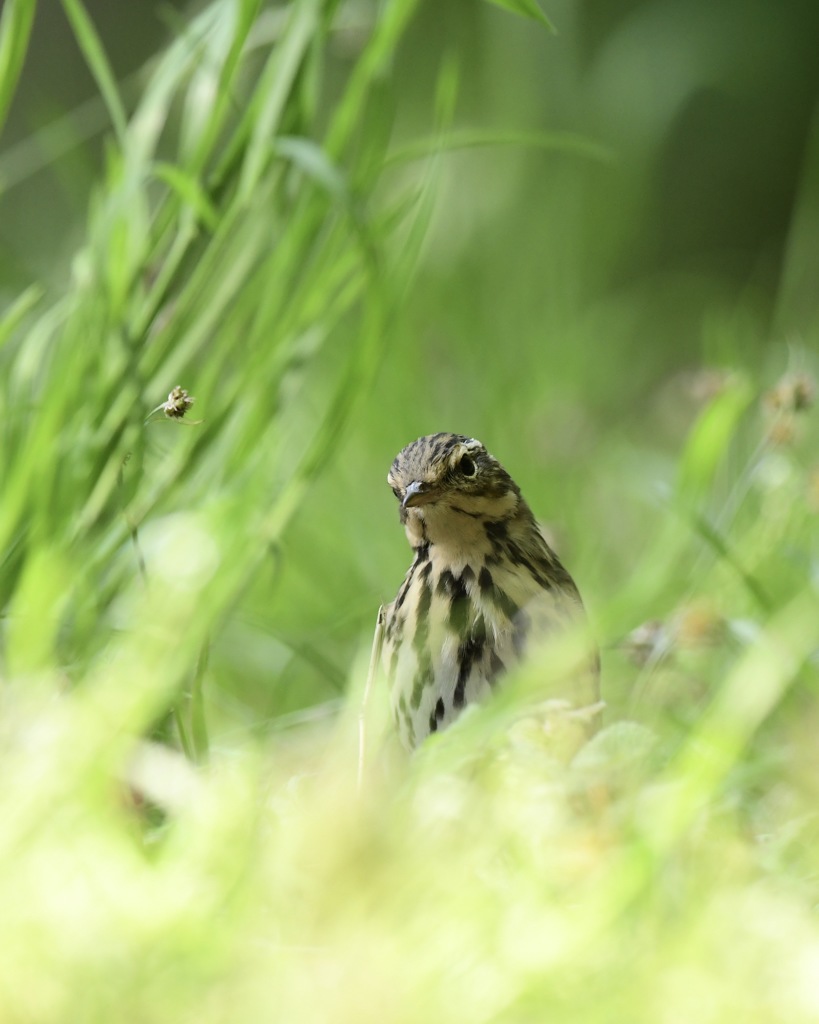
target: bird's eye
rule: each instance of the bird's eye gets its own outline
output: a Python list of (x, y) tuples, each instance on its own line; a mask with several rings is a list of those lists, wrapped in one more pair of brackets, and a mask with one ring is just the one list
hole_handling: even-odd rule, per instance
[(473, 477), (477, 474), (477, 469), (474, 461), (468, 455), (464, 455), (461, 459), (458, 465), (459, 472), (466, 477)]
[(401, 496), (399, 488), (395, 486), (391, 487), (392, 492), (396, 498), (400, 498)]

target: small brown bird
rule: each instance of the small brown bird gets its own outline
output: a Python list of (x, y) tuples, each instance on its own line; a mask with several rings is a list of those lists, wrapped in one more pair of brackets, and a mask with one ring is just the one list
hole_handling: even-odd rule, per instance
[[(516, 483), (478, 440), (461, 435), (440, 432), (414, 441), (396, 456), (387, 479), (399, 503), (399, 516), (416, 556), (394, 601), (383, 609), (383, 662), (391, 684), (392, 712), (403, 744), (410, 749), (451, 723), (467, 704), (485, 699), (502, 673), (518, 663), (532, 643), (586, 621), (583, 606), (575, 583), (545, 539)], [(596, 654), (588, 671), (571, 683), (573, 706), (591, 706), (600, 699)]]

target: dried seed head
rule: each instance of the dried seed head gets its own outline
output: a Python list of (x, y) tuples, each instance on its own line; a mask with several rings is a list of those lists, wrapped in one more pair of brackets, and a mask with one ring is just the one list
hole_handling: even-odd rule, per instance
[(817, 388), (814, 379), (805, 371), (796, 371), (784, 375), (775, 386), (765, 392), (762, 398), (762, 405), (767, 421), (766, 440), (773, 445), (787, 445), (793, 443), (800, 433), (798, 420), (801, 415), (813, 405)]
[(665, 623), (660, 619), (652, 619), (641, 624), (628, 634), (623, 643), (623, 648), (634, 663), (641, 667), (669, 649), (671, 644), (671, 639), (669, 631)]
[(797, 433), (795, 417), (790, 413), (780, 415), (771, 422), (768, 427), (766, 438), (769, 443), (776, 446), (791, 444), (796, 439)]
[(703, 600), (696, 600), (680, 607), (674, 617), (673, 627), (676, 643), (680, 648), (693, 649), (718, 645), (726, 636), (726, 624), (722, 615), (710, 602)]
[(816, 383), (810, 375), (802, 371), (785, 374), (776, 385), (767, 391), (763, 397), (763, 403), (767, 411), (772, 414), (783, 414), (802, 412), (810, 408), (814, 403), (816, 391)]
[(166, 403), (163, 404), (162, 409), (166, 417), (173, 419), (182, 419), (194, 403), (195, 399), (181, 386), (176, 386), (169, 394)]

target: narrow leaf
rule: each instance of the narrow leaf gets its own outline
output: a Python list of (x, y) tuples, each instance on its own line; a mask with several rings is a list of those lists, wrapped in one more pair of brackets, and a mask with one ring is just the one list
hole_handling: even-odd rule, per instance
[(11, 102), (24, 61), (36, 6), (36, 0), (7, 0), (0, 9), (0, 130), (1, 132)]
[(44, 293), (40, 285), (32, 285), (22, 293), (18, 297), (5, 312), (0, 320), (0, 349), (4, 346), (28, 313), (39, 301)]
[(113, 126), (121, 143), (125, 142), (127, 117), (114, 75), (99, 37), (91, 19), (80, 0), (61, 0), (77, 41), (89, 68), (96, 81), (109, 112)]
[(204, 190), (196, 179), (177, 166), (162, 161), (154, 165), (153, 170), (154, 176), (169, 185), (184, 203), (194, 211), (198, 219), (207, 226), (209, 230), (214, 231), (218, 225), (219, 215)]
[(569, 132), (531, 132), (508, 130), (459, 129), (442, 136), (427, 137), (411, 141), (394, 150), (385, 161), (389, 165), (411, 162), (444, 152), (493, 147), (522, 147), (579, 156), (611, 164), (615, 158), (611, 150), (591, 139)]
[(537, 21), (543, 25), (553, 34), (557, 34), (554, 26), (540, 8), (535, 0), (488, 0), (490, 3), (524, 17)]
[(740, 377), (732, 383), (706, 407), (691, 430), (681, 461), (678, 483), (678, 493), (683, 498), (689, 500), (702, 496), (710, 486), (734, 436), (740, 420), (752, 398), (752, 391), (746, 379)]

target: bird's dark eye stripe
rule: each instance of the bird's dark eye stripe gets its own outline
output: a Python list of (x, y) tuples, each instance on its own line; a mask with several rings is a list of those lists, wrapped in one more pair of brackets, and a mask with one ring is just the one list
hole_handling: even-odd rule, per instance
[(394, 486), (391, 489), (396, 498), (400, 498), (400, 490), (398, 487)]

